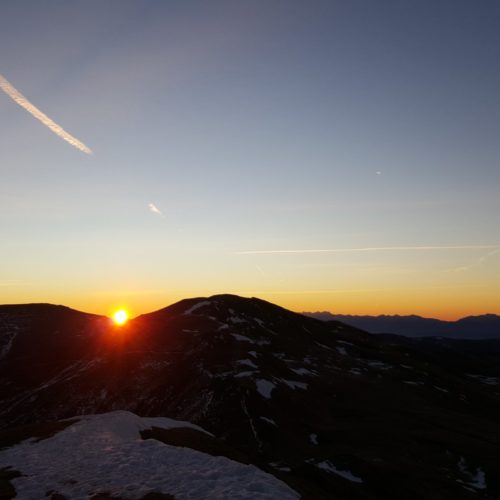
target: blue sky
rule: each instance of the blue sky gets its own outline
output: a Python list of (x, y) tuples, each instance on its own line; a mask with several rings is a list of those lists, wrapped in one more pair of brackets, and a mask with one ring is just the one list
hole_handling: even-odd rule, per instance
[[(493, 253), (500, 242), (500, 144), (498, 140), (500, 71), (498, 63), (500, 4), (492, 1), (271, 1), (184, 2), (136, 1), (3, 1), (0, 10), (0, 73), (36, 106), (93, 150), (91, 157), (69, 146), (2, 93), (0, 99), (0, 225), (3, 235), (0, 250), (0, 302), (51, 301), (101, 313), (121, 303), (140, 313), (188, 296), (228, 292), (259, 296), (297, 310), (314, 308), (353, 313), (417, 313), (445, 317), (500, 310), (500, 254)], [(332, 253), (238, 254), (243, 251), (414, 247), (479, 247), (475, 248)], [(147, 209), (154, 202), (164, 216)]]

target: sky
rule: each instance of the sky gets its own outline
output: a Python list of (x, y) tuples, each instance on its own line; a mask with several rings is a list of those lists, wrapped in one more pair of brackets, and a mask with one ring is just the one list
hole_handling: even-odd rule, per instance
[[(118, 306), (126, 306), (133, 315), (156, 310), (183, 298), (225, 293), (259, 297), (297, 311), (324, 310), (347, 314), (412, 314), (449, 319), (475, 314), (500, 313), (500, 67), (498, 63), (500, 4), (496, 1), (426, 0), (310, 0), (197, 1), (121, 0), (2, 0), (0, 7), (0, 255), (0, 303), (51, 302), (105, 315)], [(17, 100), (5, 81), (19, 93)]]

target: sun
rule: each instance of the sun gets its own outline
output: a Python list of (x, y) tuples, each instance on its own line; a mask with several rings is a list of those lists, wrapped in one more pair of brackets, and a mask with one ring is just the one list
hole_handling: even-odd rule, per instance
[(113, 321), (116, 325), (121, 326), (125, 324), (128, 320), (128, 314), (126, 310), (122, 309), (121, 309), (114, 312), (112, 317)]

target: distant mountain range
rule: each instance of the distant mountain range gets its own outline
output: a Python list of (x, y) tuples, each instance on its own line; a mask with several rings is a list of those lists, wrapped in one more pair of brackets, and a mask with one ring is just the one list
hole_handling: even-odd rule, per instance
[(500, 339), (500, 316), (493, 314), (466, 317), (456, 321), (445, 321), (412, 315), (408, 316), (390, 315), (370, 316), (338, 315), (327, 312), (305, 312), (304, 315), (325, 321), (339, 321), (371, 333), (378, 334), (387, 333), (411, 337), (426, 337), (435, 336), (458, 339)]
[[(0, 445), (0, 492), (2, 498), (51, 499), (91, 498), (96, 499), (221, 499), (244, 498), (259, 500), (283, 498), (358, 500), (485, 499), (500, 498), (498, 459), (500, 451), (500, 340), (471, 341), (372, 335), (335, 320), (326, 322), (298, 314), (261, 300), (227, 295), (185, 300), (117, 327), (107, 318), (47, 304), (0, 306)], [(155, 420), (148, 417), (167, 417), (176, 421)]]

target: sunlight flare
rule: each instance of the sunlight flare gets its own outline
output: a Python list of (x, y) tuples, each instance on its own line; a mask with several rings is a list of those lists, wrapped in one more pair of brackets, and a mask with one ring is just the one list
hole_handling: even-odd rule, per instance
[(120, 309), (113, 313), (112, 319), (115, 324), (119, 326), (121, 326), (125, 324), (128, 320), (128, 314), (126, 310), (122, 309)]

